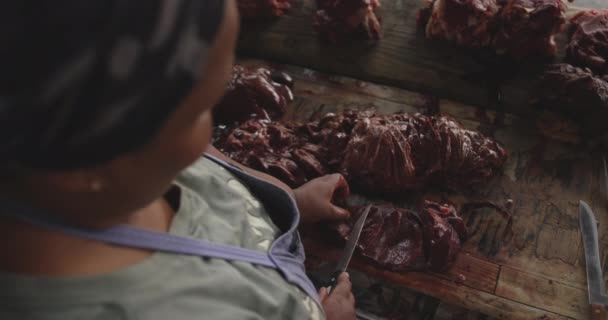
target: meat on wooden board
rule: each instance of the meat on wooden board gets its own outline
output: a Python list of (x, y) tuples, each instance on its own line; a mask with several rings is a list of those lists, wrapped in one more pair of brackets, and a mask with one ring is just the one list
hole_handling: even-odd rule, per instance
[(327, 114), (319, 120), (306, 123), (291, 123), (285, 124), (260, 120), (252, 120), (232, 130), (217, 133), (216, 146), (235, 160), (276, 176), (288, 184), (295, 187), (326, 173), (341, 172), (355, 188), (367, 194), (398, 195), (408, 190), (418, 189), (431, 185), (445, 185), (450, 187), (465, 186), (485, 181), (499, 171), (507, 158), (507, 152), (495, 141), (478, 132), (465, 129), (454, 120), (444, 116), (429, 116), (418, 114), (404, 114), (382, 115), (369, 111), (348, 111), (338, 114)]
[(378, 40), (381, 36), (381, 27), (379, 18), (376, 15), (375, 11), (380, 5), (380, 0), (317, 0), (317, 9), (313, 15), (313, 25), (324, 39), (334, 43), (340, 43), (357, 36), (362, 35), (367, 38), (373, 40)]
[(214, 118), (216, 123), (226, 125), (231, 125), (243, 123), (252, 117), (270, 120), (278, 120), (285, 114), (287, 106), (294, 98), (291, 88), (293, 85), (293, 81), (290, 76), (284, 73), (271, 70), (263, 67), (251, 68), (239, 65), (235, 65), (232, 72), (232, 76), (227, 86), (225, 95), (216, 107), (214, 111)]
[(554, 38), (555, 34), (559, 33), (566, 20), (565, 15), (567, 8), (566, 4), (561, 0), (510, 0), (503, 8), (498, 18), (499, 26), (493, 40), (493, 44), (496, 51), (500, 54), (507, 54), (516, 58), (524, 58), (530, 56), (546, 56), (551, 57), (556, 55), (557, 47)]
[[(417, 210), (411, 210), (400, 208), (390, 204), (383, 204), (373, 205), (362, 230), (357, 246), (358, 253), (387, 269), (395, 271), (420, 270), (444, 271), (451, 266), (461, 248), (461, 243), (467, 239), (467, 231), (463, 221), (457, 214), (453, 205), (435, 203), (430, 201), (424, 201)], [(352, 209), (352, 216), (350, 220), (334, 227), (342, 238), (346, 239), (354, 223), (366, 207)]]
[(418, 15), (418, 23), (425, 28), (427, 37), (431, 39), (442, 39), (452, 41), (460, 45), (472, 48), (480, 48), (491, 47), (500, 55), (504, 55), (517, 59), (525, 58), (531, 56), (554, 56), (557, 50), (554, 39), (554, 35), (560, 32), (566, 20), (565, 16), (567, 5), (561, 0), (424, 0), (423, 6)]
[[(553, 113), (569, 120), (579, 129), (579, 134), (586, 139), (593, 140), (604, 137), (607, 131), (605, 120), (608, 115), (608, 77), (602, 77), (595, 75), (588, 69), (579, 68), (568, 64), (553, 64), (547, 66), (543, 75), (533, 93), (533, 101), (535, 105), (545, 111)], [(540, 128), (545, 124), (539, 123)]]
[(570, 39), (567, 48), (568, 59), (574, 64), (589, 68), (595, 72), (601, 74), (608, 74), (608, 10), (588, 10), (580, 12), (571, 19), (571, 24), (569, 29)]

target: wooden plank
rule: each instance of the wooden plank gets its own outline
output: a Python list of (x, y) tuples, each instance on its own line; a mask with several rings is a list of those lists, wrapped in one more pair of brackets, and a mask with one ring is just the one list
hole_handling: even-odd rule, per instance
[[(383, 1), (380, 11), (383, 18), (384, 37), (377, 45), (372, 47), (358, 43), (332, 45), (321, 42), (312, 27), (311, 15), (315, 7), (314, 0), (296, 1), (296, 6), (289, 15), (271, 22), (244, 21), (238, 48), (241, 55), (308, 67), (330, 73), (344, 75), (367, 81), (400, 87), (478, 106), (489, 107), (495, 106), (496, 86), (485, 78), (476, 76), (485, 73), (495, 73), (488, 68), (488, 58), (476, 51), (467, 50), (442, 41), (431, 41), (425, 38), (423, 32), (417, 27), (416, 18), (417, 12), (421, 6), (422, 0), (399, 0)], [(527, 103), (530, 87), (539, 74), (537, 65), (520, 65), (511, 67), (509, 72), (519, 68), (509, 79), (503, 81), (502, 90), (506, 108), (517, 113), (528, 113)], [(564, 37), (560, 36), (557, 41), (563, 46)], [(565, 53), (561, 49), (558, 56), (562, 57)], [(571, 8), (571, 14), (579, 10)]]
[[(524, 118), (509, 113), (488, 111), (442, 98), (439, 103), (439, 110), (454, 117), (470, 128), (484, 130), (504, 144), (510, 154), (503, 175), (474, 190), (443, 191), (430, 189), (423, 193), (408, 192), (395, 204), (407, 206), (422, 197), (449, 201), (457, 205), (473, 200), (488, 200), (502, 205), (508, 198), (513, 200), (513, 232), (507, 232), (505, 219), (491, 209), (462, 213), (471, 236), (464, 244), (463, 251), (452, 270), (445, 274), (406, 273), (408, 280), (400, 284), (419, 290), (421, 285), (414, 277), (432, 278), (439, 283), (447, 282), (484, 294), (494, 295), (500, 269), (523, 275), (546, 282), (553, 281), (564, 294), (577, 294), (587, 287), (578, 223), (578, 200), (583, 199), (589, 201), (602, 227), (608, 224), (608, 203), (602, 183), (600, 156), (587, 152), (583, 147), (552, 142), (540, 137), (531, 123)], [(338, 111), (347, 108), (363, 109), (372, 104), (382, 113), (390, 113), (401, 110), (409, 112), (421, 111), (426, 95), (388, 86), (378, 85), (340, 76), (330, 76), (304, 68), (277, 64), (273, 65), (292, 74), (296, 80), (295, 90), (296, 100), (289, 111), (289, 119), (303, 120), (322, 113)], [(541, 291), (518, 295), (520, 291), (531, 291), (533, 287), (522, 287), (523, 283), (510, 281), (511, 293), (519, 296), (517, 306), (529, 300), (527, 294), (540, 295), (530, 300), (530, 304), (552, 298)], [(599, 231), (604, 265), (608, 254), (608, 229), (600, 227)], [(436, 297), (443, 297), (445, 293), (435, 286), (419, 292), (425, 293), (437, 289)], [(486, 313), (494, 307), (482, 306), (484, 312), (471, 304), (472, 308)], [(393, 277), (388, 273), (374, 272), (377, 277)], [(245, 64), (261, 64), (256, 60), (247, 60)], [(572, 297), (583, 309), (586, 304)], [(470, 294), (470, 291), (454, 291), (458, 294)], [(358, 259), (359, 263), (369, 266), (369, 262)], [(461, 296), (463, 302), (469, 297)]]
[(503, 267), (501, 271), (496, 291), (496, 295), (515, 301), (530, 305), (534, 305), (549, 311), (576, 319), (589, 319), (589, 308), (587, 300), (587, 294), (585, 290), (568, 286), (553, 280), (550, 280), (529, 274), (507, 267)]
[[(359, 258), (355, 257), (350, 264), (352, 268), (391, 283), (413, 289), (424, 294), (437, 298), (448, 303), (463, 307), (470, 310), (476, 310), (482, 313), (498, 319), (526, 320), (531, 319), (568, 319), (568, 317), (534, 307), (524, 303), (518, 302), (467, 286), (466, 282), (460, 283), (442, 278), (434, 274), (415, 272), (405, 272), (399, 273), (387, 271), (373, 266)], [(307, 255), (312, 255), (330, 261), (338, 261), (340, 251), (326, 249), (324, 245), (306, 241), (304, 244), (307, 249)]]
[[(429, 273), (429, 275), (456, 283), (489, 293), (494, 293), (498, 279), (499, 271), (499, 266), (475, 257), (466, 253), (461, 253), (456, 260), (453, 267), (445, 273)], [(333, 261), (337, 261), (341, 255), (341, 248), (328, 247), (324, 244), (309, 238), (305, 238), (304, 242), (307, 254), (320, 255)], [(354, 260), (358, 261), (362, 264), (372, 264), (369, 260), (355, 255)], [(416, 276), (423, 273), (417, 272), (409, 272), (410, 276)]]

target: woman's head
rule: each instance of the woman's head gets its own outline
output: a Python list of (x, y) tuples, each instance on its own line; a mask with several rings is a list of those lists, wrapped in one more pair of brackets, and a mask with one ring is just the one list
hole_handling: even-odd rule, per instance
[[(6, 159), (8, 164), (26, 168), (30, 172), (4, 184), (4, 190), (17, 190), (16, 196), (52, 209), (72, 220), (95, 225), (97, 219), (106, 221), (119, 220), (128, 212), (141, 208), (163, 194), (178, 173), (198, 158), (209, 144), (212, 108), (221, 98), (232, 67), (238, 27), (238, 17), (234, 0), (148, 1), (104, 1), (98, 10), (110, 17), (103, 16), (90, 25), (94, 39), (80, 47), (49, 33), (49, 38), (61, 39), (54, 45), (72, 47), (67, 49), (79, 50), (79, 55), (67, 50), (74, 57), (59, 74), (49, 65), (39, 69), (56, 78), (44, 88), (39, 87), (39, 79), (20, 78), (17, 82), (40, 90), (29, 94), (48, 95), (49, 99), (18, 99), (27, 91), (6, 81), (1, 84), (0, 107), (0, 123), (20, 120), (21, 124), (15, 123), (14, 139), (28, 142), (9, 150), (15, 153)], [(92, 9), (78, 0), (64, 1), (71, 8), (85, 12)], [(61, 30), (62, 20), (49, 21), (51, 32)], [(14, 5), (19, 12), (40, 12), (31, 7)], [(23, 105), (35, 101), (51, 101), (44, 105)], [(149, 21), (152, 25), (140, 25), (131, 21)], [(19, 42), (18, 48), (25, 51), (30, 46)], [(59, 51), (48, 48), (51, 55)], [(30, 31), (30, 25), (19, 26)], [(44, 38), (46, 30), (38, 30)], [(56, 1), (47, 1), (60, 7)]]

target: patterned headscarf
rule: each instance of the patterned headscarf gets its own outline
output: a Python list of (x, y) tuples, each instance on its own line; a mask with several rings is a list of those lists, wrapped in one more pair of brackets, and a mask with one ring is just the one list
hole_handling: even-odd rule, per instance
[(213, 41), (224, 14), (224, 0), (17, 0), (2, 3), (0, 12), (0, 171), (13, 166), (47, 170), (77, 168), (98, 164), (142, 146), (149, 141), (192, 88), (198, 78), (209, 47)]

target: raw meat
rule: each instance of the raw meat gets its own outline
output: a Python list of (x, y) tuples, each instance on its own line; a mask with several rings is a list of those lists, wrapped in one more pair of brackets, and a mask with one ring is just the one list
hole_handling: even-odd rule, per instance
[(572, 63), (589, 68), (594, 71), (603, 74), (608, 73), (608, 10), (589, 10), (578, 13), (571, 19), (570, 40), (567, 49), (568, 58)]
[[(426, 34), (428, 38), (435, 39), (441, 39), (453, 41), (460, 45), (470, 47), (476, 48), (488, 46), (491, 42), (493, 33), (497, 22), (496, 17), (499, 11), (499, 6), (495, 0), (435, 0), (432, 4), (430, 16), (426, 25)], [(427, 0), (424, 11), (419, 15), (419, 21), (423, 22), (428, 13), (428, 7), (429, 3)]]
[(236, 129), (219, 133), (214, 144), (225, 154), (236, 161), (252, 168), (271, 174), (292, 187), (298, 187), (311, 179), (327, 174), (326, 167), (318, 160), (323, 153), (320, 147), (309, 143), (295, 135), (290, 127), (260, 119), (246, 122)]
[(354, 128), (342, 162), (342, 171), (354, 186), (373, 194), (397, 194), (406, 190), (417, 189), (430, 185), (444, 185), (449, 187), (464, 186), (483, 181), (495, 174), (506, 161), (507, 153), (498, 143), (476, 131), (466, 130), (453, 120), (444, 116), (433, 116), (402, 114), (397, 114), (390, 116), (380, 116), (373, 114), (365, 114)]
[(553, 36), (559, 32), (567, 19), (565, 15), (567, 8), (566, 4), (560, 0), (509, 0), (499, 16), (499, 27), (494, 39), (494, 44), (496, 51), (500, 54), (507, 54), (515, 58), (523, 58), (531, 55), (552, 57), (556, 54), (557, 48)]
[(450, 205), (442, 205), (429, 201), (425, 201), (420, 212), (423, 228), (424, 242), (428, 268), (434, 271), (445, 271), (455, 260), (457, 255), (461, 248), (461, 241), (465, 241), (467, 237), (467, 232), (463, 220), (458, 216), (454, 207)]
[[(455, 208), (450, 205), (443, 205), (425, 200), (419, 211), (414, 211), (396, 207), (392, 205), (373, 205), (366, 221), (357, 245), (357, 253), (392, 271), (419, 270), (445, 271), (452, 265), (461, 247), (461, 242), (465, 241), (467, 237), (466, 229), (462, 220), (457, 214)], [(343, 238), (347, 237), (354, 223), (363, 211), (364, 207), (353, 210), (352, 218), (337, 228)]]
[(608, 116), (608, 82), (604, 79), (594, 75), (589, 69), (583, 69), (567, 64), (555, 64), (547, 67), (538, 86), (534, 91), (533, 101), (538, 106), (548, 111), (555, 112), (575, 121), (584, 137), (597, 137), (603, 135), (606, 131), (605, 120)]
[(265, 121), (251, 121), (216, 140), (216, 146), (235, 160), (274, 175), (293, 187), (327, 172), (341, 172), (353, 186), (366, 193), (387, 196), (395, 196), (407, 190), (417, 189), (431, 185), (445, 186), (454, 188), (482, 182), (498, 172), (506, 160), (508, 154), (498, 143), (478, 132), (464, 129), (455, 121), (444, 116), (411, 115), (407, 114), (378, 115), (371, 111), (346, 111), (339, 114), (328, 114), (320, 120), (302, 124), (292, 123), (286, 125)]
[(375, 11), (380, 5), (379, 0), (317, 0), (317, 9), (313, 16), (313, 24), (315, 28), (321, 35), (324, 39), (334, 43), (340, 43), (359, 34), (363, 35), (369, 39), (374, 40), (380, 39), (381, 35), (381, 25)]
[(281, 16), (285, 14), (291, 7), (291, 0), (238, 0), (237, 2), (240, 15), (246, 18), (260, 18), (277, 16)]
[(266, 68), (250, 68), (236, 64), (233, 68), (232, 78), (228, 84), (226, 92), (223, 98), (214, 110), (214, 118), (216, 123), (227, 125), (240, 124), (252, 118), (252, 114), (256, 118), (270, 120), (278, 120), (285, 114), (288, 103), (292, 102), (294, 98), (291, 89), (293, 85), (293, 81), (289, 75), (281, 72), (272, 71)]
[(425, 29), (427, 38), (449, 40), (466, 47), (473, 48), (493, 47), (497, 53), (518, 59), (534, 55), (545, 56), (554, 56), (556, 52), (556, 47), (553, 36), (560, 31), (565, 21), (566, 4), (561, 0), (424, 0), (422, 9), (418, 12), (418, 24)]

